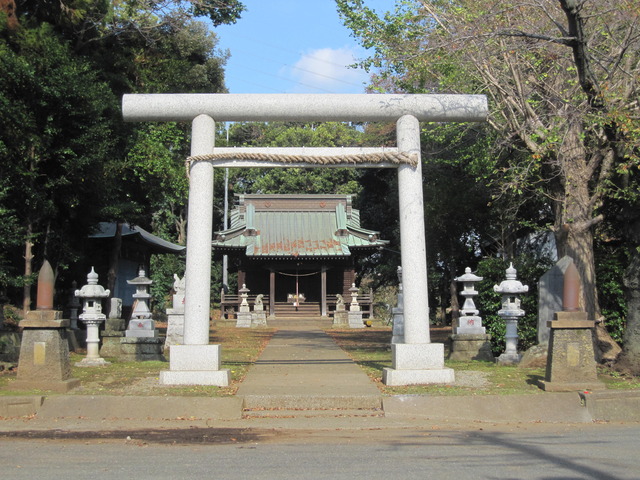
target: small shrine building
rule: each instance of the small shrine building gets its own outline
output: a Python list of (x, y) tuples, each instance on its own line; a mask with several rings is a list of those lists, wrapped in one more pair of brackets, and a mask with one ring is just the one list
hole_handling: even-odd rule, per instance
[[(378, 232), (361, 227), (359, 211), (352, 207), (352, 196), (330, 194), (308, 195), (278, 195), (249, 194), (237, 196), (237, 204), (230, 214), (230, 228), (215, 233), (212, 244), (214, 255), (229, 255), (230, 270), (237, 270), (239, 289), (244, 284), (251, 290), (251, 296), (262, 294), (271, 317), (296, 316), (328, 316), (336, 301), (336, 294), (341, 294), (347, 304), (351, 297), (350, 289), (355, 282), (356, 272), (355, 258), (359, 255), (367, 255), (388, 244), (387, 240), (381, 240)], [(228, 305), (237, 302), (237, 295), (227, 295)], [(225, 296), (223, 292), (221, 304), (224, 314)]]

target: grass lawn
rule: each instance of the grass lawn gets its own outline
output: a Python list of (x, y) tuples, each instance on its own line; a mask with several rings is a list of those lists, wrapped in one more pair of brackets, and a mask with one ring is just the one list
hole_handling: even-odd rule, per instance
[[(210, 340), (211, 344), (222, 344), (222, 367), (231, 371), (233, 381), (229, 387), (202, 386), (162, 386), (158, 384), (159, 372), (169, 368), (168, 363), (155, 361), (137, 362), (120, 362), (115, 359), (107, 358), (112, 364), (104, 367), (76, 367), (75, 362), (82, 360), (83, 354), (71, 353), (72, 377), (81, 379), (81, 386), (71, 391), (69, 395), (132, 395), (229, 396), (234, 394), (251, 365), (255, 362), (275, 331), (271, 328), (257, 329), (245, 329), (225, 325), (214, 328)], [(456, 385), (449, 386), (445, 385), (388, 387), (381, 383), (383, 367), (391, 367), (390, 339), (392, 330), (388, 327), (374, 327), (365, 329), (328, 329), (327, 332), (376, 383), (384, 394), (475, 395), (498, 394), (538, 394), (544, 392), (534, 384), (545, 375), (544, 368), (529, 369), (511, 366), (502, 366), (488, 362), (445, 362), (445, 366), (455, 369)], [(640, 378), (627, 376), (599, 366), (599, 378), (611, 389), (627, 389), (640, 388)], [(11, 388), (17, 372), (4, 370), (0, 374), (0, 395), (45, 395), (51, 392), (39, 391), (18, 391)], [(433, 342), (445, 342), (449, 329), (432, 329), (431, 338)]]
[[(222, 352), (222, 368), (231, 370), (232, 380), (231, 385), (227, 387), (203, 386), (158, 386), (159, 371), (170, 369), (168, 362), (154, 361), (121, 362), (113, 358), (105, 358), (112, 364), (101, 367), (76, 367), (75, 363), (83, 359), (84, 354), (70, 353), (72, 377), (80, 379), (81, 385), (67, 394), (74, 395), (150, 395), (167, 396), (171, 395), (190, 396), (229, 396), (234, 394), (249, 368), (253, 364), (264, 348), (275, 331), (274, 329), (239, 329), (229, 325), (214, 329), (210, 338), (210, 343), (223, 345)], [(37, 395), (50, 393), (36, 390), (26, 391), (12, 390), (11, 385), (17, 374), (13, 372), (0, 372), (0, 395)]]
[[(545, 392), (536, 386), (536, 381), (545, 378), (545, 368), (522, 368), (515, 366), (503, 366), (489, 362), (475, 361), (461, 362), (445, 361), (445, 366), (454, 369), (456, 377), (456, 385), (439, 385), (388, 387), (382, 384), (382, 369), (391, 366), (391, 353), (390, 348), (391, 330), (387, 328), (369, 328), (365, 330), (340, 330), (334, 329), (326, 331), (347, 353), (377, 384), (382, 392), (389, 395), (408, 394), (452, 395), (522, 394), (536, 394)], [(640, 379), (636, 377), (627, 377), (603, 367), (598, 367), (598, 378), (605, 383), (609, 389), (627, 389), (640, 388)], [(432, 329), (431, 338), (433, 342), (445, 342), (449, 331), (445, 329)]]

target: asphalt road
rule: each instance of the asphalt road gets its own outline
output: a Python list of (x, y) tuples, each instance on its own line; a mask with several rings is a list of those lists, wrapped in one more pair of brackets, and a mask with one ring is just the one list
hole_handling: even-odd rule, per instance
[[(342, 431), (228, 431), (226, 437), (212, 429), (194, 429), (191, 435), (172, 436), (171, 431), (133, 432), (112, 435), (108, 438), (71, 438), (61, 439), (0, 437), (0, 476), (3, 480), (18, 479), (77, 479), (98, 478), (102, 480), (187, 478), (194, 479), (360, 479), (415, 479), (428, 477), (432, 479), (640, 479), (640, 425), (600, 425), (565, 425), (477, 426), (452, 430), (434, 428)], [(180, 437), (182, 443), (173, 443)]]

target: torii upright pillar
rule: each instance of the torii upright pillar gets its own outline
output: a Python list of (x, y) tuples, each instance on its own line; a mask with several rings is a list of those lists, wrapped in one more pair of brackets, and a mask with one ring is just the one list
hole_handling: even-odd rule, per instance
[[(392, 345), (393, 365), (384, 371), (384, 382), (390, 385), (454, 382), (453, 370), (444, 368), (444, 345), (430, 343), (429, 329), (425, 232), (420, 154), (420, 121), (443, 122), (485, 121), (488, 109), (486, 97), (479, 95), (381, 95), (359, 94), (334, 95), (318, 94), (140, 94), (123, 96), (123, 114), (126, 121), (193, 121), (192, 156), (213, 154), (214, 121), (351, 121), (362, 122), (397, 121), (398, 151), (417, 155), (417, 165), (335, 164), (331, 166), (366, 168), (398, 168), (402, 262), (404, 282), (404, 315), (405, 343)], [(232, 150), (225, 159), (191, 162), (190, 177), (185, 304), (184, 345), (171, 347), (170, 370), (161, 373), (160, 380), (163, 384), (229, 385), (229, 370), (220, 370), (220, 345), (209, 345), (210, 262), (211, 258), (213, 185), (213, 167), (251, 167), (320, 166), (312, 163), (286, 164), (270, 161), (246, 161), (235, 158)], [(317, 154), (339, 156), (345, 150), (339, 149)], [(295, 155), (309, 154), (298, 150)]]

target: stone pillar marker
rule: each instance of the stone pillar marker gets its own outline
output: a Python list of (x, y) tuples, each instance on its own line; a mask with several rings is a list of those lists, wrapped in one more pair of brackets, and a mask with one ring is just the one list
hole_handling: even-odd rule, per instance
[(538, 386), (544, 390), (557, 392), (566, 391), (600, 390), (606, 388), (597, 378), (597, 374), (593, 341), (593, 330), (595, 326), (595, 321), (587, 319), (587, 313), (581, 310), (579, 304), (579, 296), (581, 283), (578, 271), (572, 259), (565, 271), (563, 286), (563, 311), (556, 312), (554, 320), (548, 322), (550, 334), (545, 379), (538, 382)]
[(106, 315), (102, 313), (102, 299), (108, 297), (110, 292), (98, 284), (98, 275), (92, 266), (91, 272), (87, 276), (87, 284), (80, 289), (75, 291), (75, 296), (83, 299), (83, 312), (78, 318), (87, 325), (87, 335), (86, 339), (87, 349), (87, 356), (81, 361), (76, 363), (76, 366), (88, 367), (108, 365), (110, 363), (100, 357), (99, 350), (100, 337), (99, 336), (99, 327), (106, 319)]
[(63, 393), (79, 385), (79, 380), (71, 377), (67, 334), (66, 330), (70, 323), (68, 319), (62, 319), (62, 311), (53, 310), (54, 276), (50, 263), (46, 259), (40, 270), (38, 278), (38, 293), (37, 304), (39, 309), (27, 312), (26, 317), (18, 325), (23, 328), (17, 378), (10, 386), (16, 389), (35, 389), (50, 390)]
[(75, 292), (77, 289), (77, 283), (74, 279), (71, 284), (72, 289), (70, 297), (70, 305), (69, 303), (70, 311), (70, 328), (74, 330), (78, 330), (77, 319), (78, 321), (78, 311), (81, 306), (79, 299), (75, 296)]
[(521, 356), (517, 350), (518, 339), (517, 328), (517, 320), (526, 313), (520, 308), (521, 300), (520, 302), (519, 294), (528, 292), (528, 286), (526, 286), (516, 279), (517, 271), (511, 263), (506, 272), (506, 280), (502, 281), (500, 285), (495, 285), (493, 290), (502, 295), (502, 308), (497, 312), (499, 316), (503, 317), (506, 322), (506, 336), (505, 334), (506, 346), (505, 351), (497, 358), (497, 362), (503, 364), (516, 364), (520, 362)]
[(172, 308), (168, 308), (166, 312), (168, 320), (167, 331), (164, 347), (166, 352), (173, 345), (179, 345), (184, 344), (184, 311), (185, 289), (185, 277), (181, 278), (176, 274), (174, 274), (174, 282), (173, 287), (174, 293), (172, 297)]
[(402, 267), (398, 265), (397, 271), (397, 275), (399, 283), (398, 287), (397, 302), (396, 307), (392, 308), (393, 321), (392, 330), (392, 335), (391, 344), (404, 343), (404, 307), (403, 309), (404, 299), (402, 275)]
[(486, 335), (486, 329), (482, 325), (482, 320), (476, 307), (473, 299), (478, 293), (475, 289), (474, 284), (484, 279), (472, 273), (470, 268), (466, 267), (464, 275), (455, 278), (454, 280), (463, 284), (463, 290), (461, 294), (465, 299), (461, 312), (459, 323), (451, 337), (451, 352), (448, 359), (461, 361), (476, 360), (495, 361), (492, 352), (490, 342), (490, 335)]
[[(224, 384), (211, 382), (229, 378), (213, 367), (217, 361), (206, 366), (195, 359), (212, 358), (220, 348), (202, 349), (208, 342), (213, 189), (213, 166), (246, 166), (250, 165), (276, 167), (292, 166), (281, 161), (242, 159), (221, 149), (225, 158), (213, 159), (214, 119), (222, 121), (397, 121), (398, 151), (418, 160), (417, 167), (407, 163), (336, 163), (332, 165), (371, 168), (397, 168), (400, 201), (402, 264), (405, 275), (405, 344), (394, 353), (394, 366), (385, 374), (389, 384), (444, 383), (453, 382), (453, 370), (444, 368), (444, 345), (430, 343), (428, 317), (424, 220), (420, 158), (419, 121), (454, 122), (485, 121), (488, 111), (487, 98), (483, 95), (457, 95), (283, 94), (139, 94), (123, 96), (122, 108), (125, 121), (192, 121), (193, 129), (191, 156), (190, 168), (189, 221), (187, 239), (187, 276), (185, 318), (185, 350), (190, 352), (175, 363), (172, 351), (171, 372), (161, 375), (161, 382), (167, 384), (183, 379), (195, 379), (196, 375), (184, 372), (188, 364), (202, 372), (198, 384)], [(322, 149), (321, 155), (343, 156), (342, 149)], [(319, 167), (318, 163), (301, 160), (299, 167)], [(253, 153), (266, 153), (258, 149), (251, 149)]]

